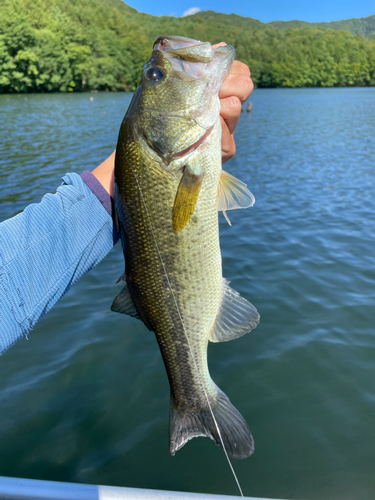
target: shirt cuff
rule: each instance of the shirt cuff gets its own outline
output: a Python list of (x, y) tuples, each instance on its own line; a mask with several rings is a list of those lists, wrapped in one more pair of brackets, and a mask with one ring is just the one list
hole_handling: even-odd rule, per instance
[(105, 209), (106, 209), (110, 216), (112, 216), (112, 205), (113, 201), (111, 197), (96, 177), (90, 171), (86, 170), (80, 174), (80, 176), (84, 182), (92, 192), (99, 200)]

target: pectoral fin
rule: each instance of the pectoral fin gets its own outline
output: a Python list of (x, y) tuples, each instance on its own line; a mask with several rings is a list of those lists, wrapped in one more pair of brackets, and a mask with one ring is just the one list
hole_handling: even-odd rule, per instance
[(199, 174), (195, 174), (186, 166), (178, 188), (174, 204), (172, 218), (172, 223), (173, 231), (177, 233), (185, 227), (189, 221), (195, 210), (197, 202), (203, 179), (204, 173)]
[(227, 210), (230, 210), (251, 207), (255, 202), (255, 198), (252, 193), (248, 190), (247, 185), (230, 174), (223, 170), (220, 178), (218, 196), (218, 210), (222, 211), (229, 225), (231, 225), (230, 221), (226, 213)]

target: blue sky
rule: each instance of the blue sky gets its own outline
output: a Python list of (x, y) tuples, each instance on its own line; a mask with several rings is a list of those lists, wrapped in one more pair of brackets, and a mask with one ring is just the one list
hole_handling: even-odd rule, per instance
[(229, 1), (219, 0), (214, 1), (210, 0), (163, 0), (155, 2), (155, 0), (126, 0), (128, 4), (140, 11), (156, 15), (170, 15), (181, 16), (190, 9), (195, 8), (202, 10), (214, 10), (218, 12), (229, 13), (233, 12), (240, 15), (251, 17), (266, 22), (274, 20), (288, 20), (297, 19), (311, 22), (340, 20), (355, 17), (364, 17), (375, 14), (375, 0), (265, 0), (249, 1), (233, 0)]

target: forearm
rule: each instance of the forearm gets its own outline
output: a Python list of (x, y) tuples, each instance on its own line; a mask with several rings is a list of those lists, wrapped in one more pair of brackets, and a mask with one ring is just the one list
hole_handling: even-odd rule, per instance
[(56, 194), (46, 194), (40, 203), (28, 206), (24, 211), (11, 219), (0, 224), (0, 354), (32, 329), (35, 324), (57, 301), (73, 285), (87, 272), (104, 258), (116, 242), (118, 238), (111, 216), (108, 212), (108, 199), (101, 203), (98, 198), (77, 174), (69, 174), (63, 179), (66, 183), (58, 188)]

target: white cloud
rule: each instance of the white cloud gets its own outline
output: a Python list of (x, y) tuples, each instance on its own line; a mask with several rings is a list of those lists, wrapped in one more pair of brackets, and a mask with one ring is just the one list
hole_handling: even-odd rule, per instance
[(192, 7), (183, 12), (182, 18), (187, 16), (192, 15), (200, 11), (201, 9), (198, 7)]

